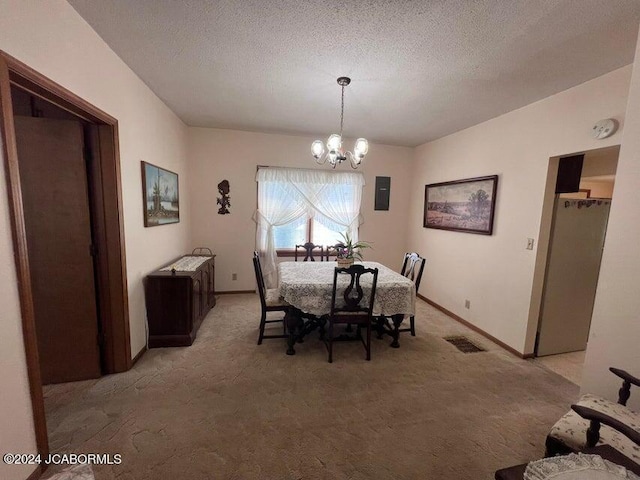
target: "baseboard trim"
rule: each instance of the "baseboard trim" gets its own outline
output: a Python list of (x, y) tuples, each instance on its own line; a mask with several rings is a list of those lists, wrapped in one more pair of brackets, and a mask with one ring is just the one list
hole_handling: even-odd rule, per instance
[(131, 366), (132, 367), (137, 363), (147, 350), (147, 348), (145, 345), (136, 356), (132, 359)]
[(216, 291), (215, 294), (245, 294), (256, 293), (256, 290), (236, 290), (232, 291)]
[(523, 359), (532, 358), (534, 354), (524, 354), (496, 338), (485, 331), (452, 312), (426, 297), (417, 293), (417, 297), (445, 314), (455, 320), (488, 339), (494, 343), (518, 357)]
[(38, 480), (41, 476), (43, 474), (43, 470), (40, 465), (29, 475), (26, 480)]

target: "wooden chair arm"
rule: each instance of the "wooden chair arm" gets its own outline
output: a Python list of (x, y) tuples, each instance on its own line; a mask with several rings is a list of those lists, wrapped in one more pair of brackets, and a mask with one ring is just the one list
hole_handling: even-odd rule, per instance
[(617, 376), (624, 380), (629, 382), (634, 385), (640, 387), (640, 379), (637, 378), (625, 371), (617, 368), (611, 367), (609, 370)]
[(602, 412), (580, 405), (572, 405), (571, 408), (583, 418), (590, 421), (590, 426), (587, 432), (587, 445), (590, 449), (595, 446), (599, 440), (600, 423), (607, 425), (621, 433), (640, 446), (640, 433), (629, 426), (610, 416)]
[(618, 403), (626, 406), (627, 401), (630, 397), (630, 388), (632, 384), (636, 386), (640, 387), (640, 379), (636, 378), (625, 371), (617, 368), (611, 367), (609, 370), (617, 376), (623, 380), (623, 384), (618, 393), (619, 393)]

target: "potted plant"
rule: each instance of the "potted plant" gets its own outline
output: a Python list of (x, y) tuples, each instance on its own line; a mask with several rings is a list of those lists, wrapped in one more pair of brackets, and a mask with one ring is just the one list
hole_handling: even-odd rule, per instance
[(360, 250), (366, 248), (371, 248), (371, 246), (368, 242), (364, 241), (353, 242), (353, 241), (348, 233), (341, 233), (342, 240), (336, 244), (337, 256), (337, 262), (340, 267), (347, 267), (353, 264), (354, 260), (357, 259), (361, 261), (363, 260), (362, 254)]

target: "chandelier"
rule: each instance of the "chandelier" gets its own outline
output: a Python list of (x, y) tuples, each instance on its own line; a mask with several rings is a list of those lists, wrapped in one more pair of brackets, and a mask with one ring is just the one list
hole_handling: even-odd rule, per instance
[(340, 85), (342, 90), (341, 101), (340, 134), (334, 134), (330, 135), (326, 143), (326, 155), (325, 152), (325, 145), (321, 140), (317, 140), (312, 143), (311, 150), (313, 156), (318, 164), (323, 164), (327, 162), (334, 168), (343, 161), (350, 160), (352, 169), (357, 169), (368, 151), (368, 141), (364, 138), (357, 138), (353, 151), (344, 151), (342, 147), (343, 122), (344, 116), (344, 88), (350, 84), (351, 79), (347, 77), (339, 77), (336, 82)]

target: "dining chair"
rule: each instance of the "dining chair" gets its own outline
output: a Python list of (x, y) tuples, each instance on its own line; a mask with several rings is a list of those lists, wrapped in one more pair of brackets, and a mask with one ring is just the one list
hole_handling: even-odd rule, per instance
[(301, 250), (300, 254), (304, 253), (305, 255), (303, 261), (315, 261), (314, 252), (315, 250), (319, 250), (320, 261), (322, 261), (324, 257), (324, 251), (322, 245), (316, 245), (310, 242), (300, 245), (296, 245), (295, 248), (294, 257), (295, 261), (298, 261), (298, 256), (299, 250)]
[[(400, 273), (414, 282), (417, 295), (420, 284), (426, 261), (426, 259), (420, 256), (418, 253), (413, 252), (411, 253), (405, 253), (402, 268)], [(411, 332), (411, 336), (415, 336), (415, 315), (410, 315), (410, 327), (399, 329), (399, 332), (407, 331)]]
[[(288, 338), (286, 331), (286, 325), (285, 318), (279, 319), (267, 320), (267, 312), (282, 312), (286, 314), (288, 311), (289, 305), (280, 297), (277, 289), (266, 289), (258, 252), (254, 252), (253, 257), (253, 263), (261, 305), (261, 317), (259, 331), (259, 336), (257, 344), (260, 345), (265, 338)], [(282, 323), (283, 327), (283, 334), (273, 334), (265, 335), (265, 328), (267, 323)]]
[[(414, 252), (410, 253), (405, 253), (400, 274), (412, 280), (415, 285), (416, 294), (417, 295), (420, 284), (426, 260), (418, 254)], [(390, 332), (393, 328), (390, 323), (390, 318), (385, 316), (376, 316), (375, 321), (378, 332), (378, 338), (381, 339), (385, 331)], [(397, 332), (410, 332), (412, 336), (415, 336), (415, 316), (411, 315), (409, 319), (409, 327), (399, 328)]]
[(325, 255), (324, 257), (326, 261), (330, 261), (332, 259), (329, 257), (333, 257), (337, 258), (338, 250), (338, 244), (334, 245), (328, 245), (324, 247)]
[[(345, 268), (335, 268), (334, 274), (330, 315), (328, 319), (329, 326), (327, 335), (324, 340), (328, 350), (328, 362), (333, 363), (334, 324), (348, 324), (357, 325), (357, 335), (365, 347), (367, 362), (371, 357), (371, 344), (372, 314), (378, 275), (378, 268), (366, 268), (361, 264), (355, 264)], [(362, 277), (371, 275), (371, 286), (367, 303), (365, 303), (364, 291), (361, 284)], [(349, 283), (338, 282), (339, 278), (349, 275)], [(362, 337), (362, 327), (366, 328), (366, 341)]]

